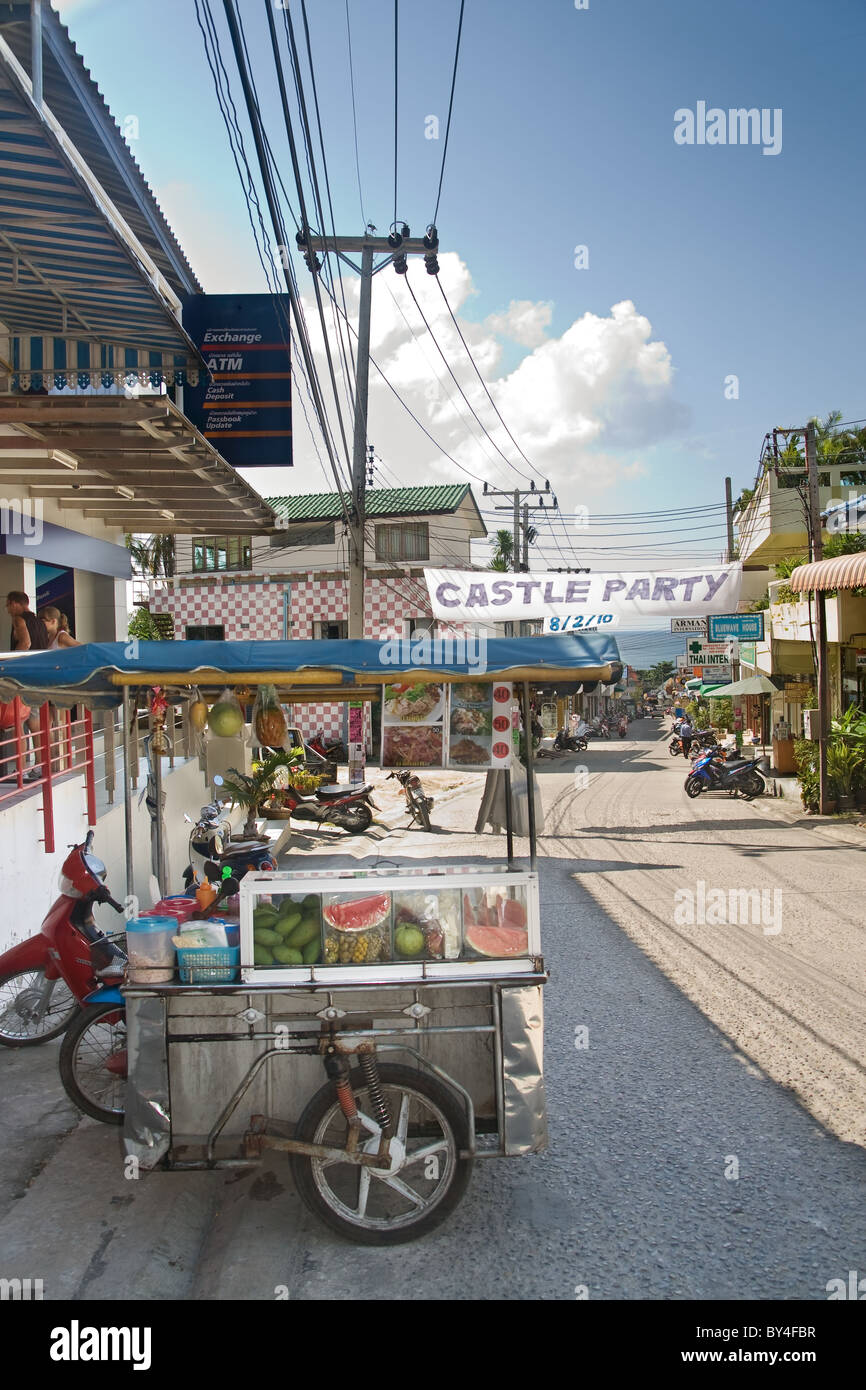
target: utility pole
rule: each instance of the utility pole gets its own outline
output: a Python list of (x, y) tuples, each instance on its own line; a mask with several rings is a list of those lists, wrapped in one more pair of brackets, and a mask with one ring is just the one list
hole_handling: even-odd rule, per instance
[[(485, 481), (482, 493), (486, 496), (510, 498), (511, 504), (494, 508), (499, 511), (513, 511), (512, 570), (516, 572), (529, 572), (529, 518), (530, 510), (555, 510), (558, 506), (556, 495), (550, 495), (550, 502), (545, 502), (545, 498), (550, 492), (550, 482), (545, 480), (543, 491), (533, 484), (529, 489), (516, 488), (511, 492), (491, 489)], [(528, 502), (523, 504), (523, 515), (521, 520), (521, 502), (523, 497), (531, 498), (538, 497), (538, 502)], [(517, 635), (523, 635), (524, 622), (518, 624), (519, 631)], [(513, 636), (513, 624), (506, 624)], [(521, 525), (524, 530), (521, 540)]]
[(728, 544), (727, 553), (727, 561), (729, 562), (733, 559), (734, 547), (733, 515), (732, 494), (732, 481), (730, 477), (725, 477), (725, 484), (726, 513), (727, 529), (727, 540)]
[[(296, 240), (311, 270), (318, 272), (316, 253), (333, 253), (361, 276), (356, 366), (354, 432), (353, 443), (349, 537), (349, 638), (364, 638), (365, 544), (365, 473), (367, 458), (367, 423), (372, 276), (392, 262), (398, 274), (407, 274), (406, 257), (411, 254), (424, 256), (428, 274), (438, 274), (438, 236), (435, 227), (429, 226), (424, 238), (412, 238), (408, 226), (403, 224), (386, 238), (369, 234), (348, 237), (308, 236), (299, 231)], [(361, 256), (360, 266), (350, 258), (350, 253)], [(377, 255), (385, 258), (375, 264), (374, 259)]]
[[(819, 811), (826, 815), (829, 798), (829, 787), (827, 771), (827, 738), (830, 722), (825, 593), (819, 589), (815, 592), (818, 703), (819, 707)], [(815, 422), (810, 421), (805, 432), (810, 528), (810, 557), (814, 562), (823, 559), (823, 542), (821, 532), (820, 504), (816, 446)]]

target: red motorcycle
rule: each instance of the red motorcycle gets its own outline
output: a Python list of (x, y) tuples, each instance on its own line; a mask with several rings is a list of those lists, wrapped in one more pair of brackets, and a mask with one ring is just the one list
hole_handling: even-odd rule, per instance
[(347, 761), (348, 755), (345, 746), (341, 740), (325, 739), (324, 732), (321, 728), (316, 735), (307, 741), (307, 746), (322, 758), (331, 762), (338, 763)]
[(293, 819), (335, 824), (348, 833), (359, 833), (367, 829), (373, 821), (372, 809), (377, 809), (372, 800), (372, 787), (367, 785), (352, 787), (319, 788), (313, 796), (305, 796), (292, 787), (280, 788), (278, 808)]
[(106, 902), (121, 914), (124, 908), (112, 898), (105, 885), (106, 867), (92, 852), (93, 833), (91, 829), (82, 845), (73, 846), (61, 869), (60, 894), (46, 916), (38, 934), (0, 954), (0, 1044), (12, 1047), (33, 1046), (60, 1036), (78, 1013), (82, 1001), (110, 977), (122, 977), (126, 962), (124, 933), (107, 936), (96, 926), (93, 915), (93, 905)]

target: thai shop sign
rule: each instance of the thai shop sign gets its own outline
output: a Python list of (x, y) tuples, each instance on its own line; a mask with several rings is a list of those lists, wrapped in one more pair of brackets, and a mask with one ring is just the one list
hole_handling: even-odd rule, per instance
[(424, 684), (396, 681), (382, 688), (382, 766), (453, 767), (494, 770), (511, 766), (511, 742), (513, 686), (508, 682), (484, 683), (475, 681)]
[(184, 300), (183, 325), (201, 352), (209, 373), (201, 375), (198, 387), (184, 386), (184, 411), (196, 427), (233, 467), (292, 466), (291, 387), (288, 296), (257, 294), (253, 295), (195, 295)]
[(743, 567), (739, 562), (703, 570), (631, 571), (592, 574), (573, 577), (547, 572), (494, 576), (488, 571), (424, 569), (434, 617), (444, 621), (497, 622), (526, 618), (570, 618), (567, 630), (577, 629), (574, 614), (592, 618), (599, 629), (619, 617), (624, 622), (680, 616), (703, 617), (710, 613), (728, 613), (738, 603)]
[(734, 642), (726, 642), (712, 643), (694, 639), (687, 644), (687, 656), (694, 665), (702, 667), (705, 674), (715, 666), (721, 666), (730, 664), (738, 658), (738, 644)]

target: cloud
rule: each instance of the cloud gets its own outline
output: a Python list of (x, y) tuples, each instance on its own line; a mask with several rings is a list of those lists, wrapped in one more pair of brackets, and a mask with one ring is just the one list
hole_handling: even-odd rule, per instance
[[(479, 323), (462, 318), (461, 310), (477, 293), (470, 270), (455, 253), (440, 255), (442, 285), (495, 404), (526, 458), (515, 447), (472, 368), (437, 285), (410, 258), (408, 278), (386, 269), (374, 279), (370, 351), (395, 389), (436, 442), (426, 437), (371, 367), (368, 437), (386, 466), (377, 473), (377, 486), (436, 481), (471, 481), (478, 494), (481, 479), (499, 488), (525, 484), (524, 478), (549, 479), (564, 513), (649, 472), (639, 454), (683, 431), (687, 414), (676, 398), (674, 368), (666, 345), (653, 339), (652, 324), (629, 299), (615, 304), (607, 314), (583, 313), (560, 336), (546, 337), (553, 311), (550, 303), (517, 299)], [(326, 485), (303, 421), (302, 404), (313, 414), (299, 375), (295, 374), (294, 417), (297, 466), (290, 478), (291, 491), (319, 490)], [(321, 329), (306, 269), (299, 267), (299, 279), (321, 382), (329, 382)], [(530, 348), (515, 368), (502, 376), (502, 343), (506, 338)], [(360, 282), (350, 273), (344, 284), (349, 317), (356, 324)], [(333, 321), (326, 298), (328, 329), (336, 372), (340, 371)], [(440, 356), (409, 293), (409, 284), (445, 356)], [(492, 443), (459, 394), (450, 373), (455, 375)], [(352, 423), (342, 390), (345, 432), (351, 449)]]
[(485, 328), (492, 334), (504, 337), (522, 346), (535, 348), (545, 341), (547, 329), (551, 321), (553, 308), (551, 302), (535, 302), (527, 300), (512, 300), (506, 312), (489, 315), (484, 321)]
[(65, 24), (71, 18), (87, 10), (95, 9), (104, 3), (104, 0), (51, 0), (52, 7), (57, 13)]

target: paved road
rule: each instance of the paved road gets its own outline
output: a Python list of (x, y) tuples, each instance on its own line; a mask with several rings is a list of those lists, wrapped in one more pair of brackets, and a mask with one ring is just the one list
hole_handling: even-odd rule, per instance
[[(862, 1201), (866, 1154), (828, 1129), (838, 1101), (840, 1133), (853, 1125), (864, 1077), (856, 904), (866, 893), (862, 853), (814, 830), (790, 825), (760, 808), (715, 799), (690, 804), (680, 792), (684, 768), (669, 761), (657, 726), (646, 723), (636, 739), (589, 745), (587, 786), (570, 764), (541, 772), (548, 823), (540, 872), (545, 955), (553, 976), (546, 990), (546, 1062), (552, 1147), (542, 1157), (478, 1162), (468, 1195), (446, 1226), (420, 1243), (389, 1251), (358, 1249), (331, 1237), (302, 1209), (278, 1155), (254, 1174), (153, 1174), (138, 1182), (123, 1181), (117, 1135), (86, 1120), (71, 1132), (0, 1224), (5, 1273), (44, 1277), (47, 1297), (268, 1299), (284, 1288), (291, 1299), (356, 1298), (573, 1299), (581, 1286), (590, 1298), (823, 1299), (827, 1281), (866, 1268), (866, 1224)], [(674, 894), (701, 879), (709, 886), (782, 887), (782, 931), (766, 935), (762, 925), (674, 927)], [(394, 835), (379, 849), (394, 858), (465, 857), (500, 848), (493, 837), (470, 837), (478, 797), (475, 789), (439, 812), (446, 835)], [(811, 1100), (814, 1113), (768, 1073), (786, 1062), (786, 1080)], [(833, 922), (841, 923), (853, 953), (837, 965)], [(22, 1057), (0, 1053), (3, 1075), (21, 1076)], [(57, 1087), (45, 1078), (45, 1107), (58, 1103)], [(588, 1029), (588, 1048), (575, 1047), (576, 1029)], [(805, 1016), (783, 1027), (786, 1012)]]

